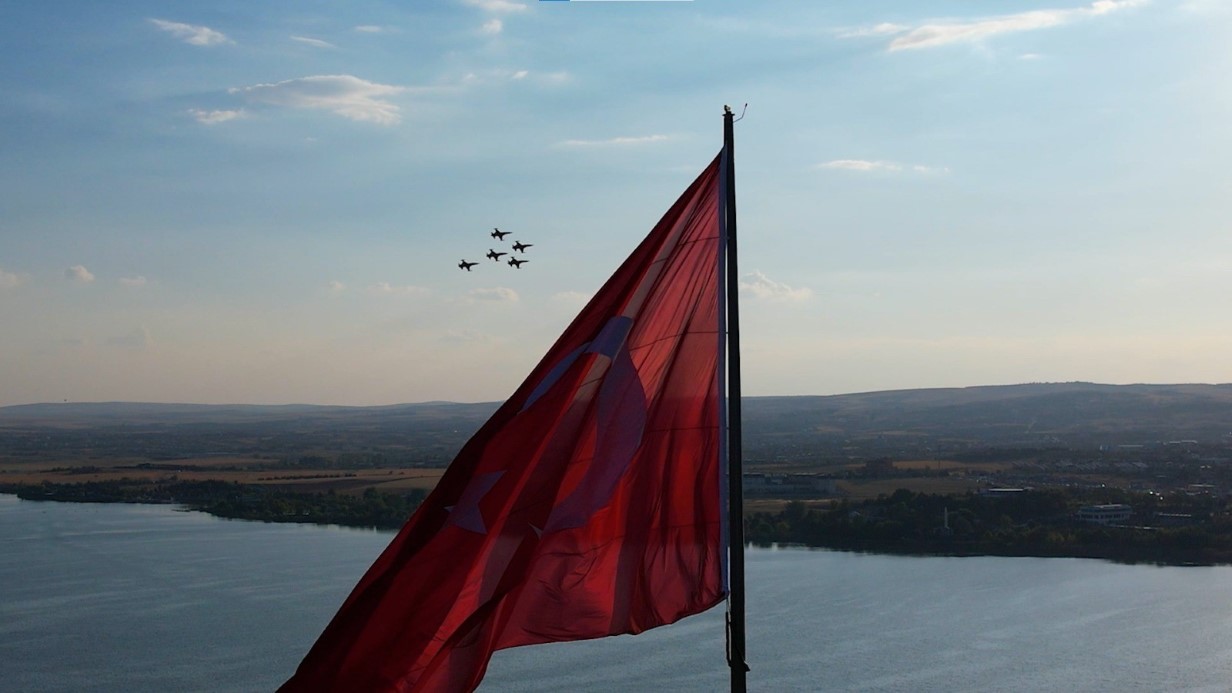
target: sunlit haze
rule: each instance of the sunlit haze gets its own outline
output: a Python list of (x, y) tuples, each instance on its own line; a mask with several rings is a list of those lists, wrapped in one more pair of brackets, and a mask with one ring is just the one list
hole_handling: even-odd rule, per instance
[[(1232, 382), (1232, 227), (1232, 4), (1221, 0), (891, 1), (819, 3), (796, 0), (590, 3), (469, 0), (422, 2), (119, 2), (7, 2), (0, 10), (0, 405), (65, 401), (370, 404), (505, 400), (591, 295), (719, 150), (724, 103), (746, 115), (736, 126), (744, 391), (748, 395), (829, 394), (888, 389), (1078, 380), (1112, 383)], [(516, 240), (531, 244), (520, 270), (482, 257)], [(503, 242), (488, 236), (494, 226), (512, 232)]]

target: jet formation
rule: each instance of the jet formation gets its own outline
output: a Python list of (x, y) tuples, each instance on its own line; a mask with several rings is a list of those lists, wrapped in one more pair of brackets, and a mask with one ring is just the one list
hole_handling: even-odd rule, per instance
[[(500, 263), (502, 256), (511, 254), (507, 251), (497, 251), (490, 247), (485, 256), (495, 262)], [(527, 249), (534, 245), (516, 240), (511, 244), (514, 252), (525, 254)], [(501, 241), (513, 232), (502, 231), (495, 226), (489, 236)], [(462, 259), (457, 266), (461, 269), (469, 272), (480, 263)], [(506, 263), (517, 270), (529, 260), (524, 259), (517, 259), (511, 256)]]

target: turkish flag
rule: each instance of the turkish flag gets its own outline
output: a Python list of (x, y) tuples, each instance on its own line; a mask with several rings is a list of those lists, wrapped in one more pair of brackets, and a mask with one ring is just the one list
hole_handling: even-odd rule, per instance
[(464, 446), (437, 486), (361, 580), (281, 691), (469, 691), (478, 686), (494, 649), (639, 632), (709, 609), (725, 598), (721, 445), (721, 335), (719, 158), (715, 158), (581, 312), (520, 387)]

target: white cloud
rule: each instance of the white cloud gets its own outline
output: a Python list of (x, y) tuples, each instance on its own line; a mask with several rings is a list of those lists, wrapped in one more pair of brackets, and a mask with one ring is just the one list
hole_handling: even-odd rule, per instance
[(890, 161), (839, 159), (819, 164), (815, 167), (820, 169), (843, 170), (862, 172), (874, 172), (878, 171), (891, 172), (899, 172), (908, 171), (920, 174), (933, 175), (948, 173), (950, 169), (943, 167), (936, 167), (917, 164), (906, 164)]
[(483, 24), (480, 31), (485, 34), (492, 35), (500, 34), (503, 30), (503, 23), (500, 19), (494, 18)]
[(861, 171), (902, 171), (902, 165), (892, 162), (842, 159), (840, 160), (834, 160), (817, 165), (818, 168), (829, 169)]
[[(465, 88), (493, 84), (501, 84), (510, 81), (515, 81), (546, 86), (553, 86), (566, 83), (570, 78), (569, 73), (563, 71), (555, 72), (534, 72), (524, 69), (498, 69), (485, 70), (477, 72), (473, 71), (464, 74), (456, 80), (456, 86)], [(420, 89), (429, 89), (427, 86)], [(446, 87), (435, 87), (439, 89)]]
[(213, 125), (225, 122), (239, 118), (245, 115), (243, 110), (215, 110), (189, 109), (189, 113), (200, 123), (207, 125)]
[(842, 32), (838, 34), (840, 38), (854, 38), (874, 36), (886, 36), (904, 32), (911, 28), (904, 25), (889, 23), (881, 23), (872, 27), (848, 30)]
[(392, 27), (373, 25), (359, 25), (352, 28), (352, 30), (358, 33), (377, 34), (397, 33), (397, 29)]
[(405, 87), (375, 83), (350, 75), (318, 75), (272, 83), (229, 89), (230, 93), (243, 95), (253, 102), (293, 108), (326, 110), (349, 119), (392, 126), (400, 121), (400, 110), (398, 106), (388, 101), (387, 97), (406, 91)]
[(552, 296), (553, 300), (569, 305), (581, 307), (585, 305), (592, 298), (591, 294), (575, 291), (558, 292)]
[(796, 301), (807, 300), (813, 296), (812, 290), (808, 288), (795, 288), (773, 280), (758, 271), (753, 271), (742, 278), (738, 287), (743, 291), (750, 294), (759, 299), (781, 301)]
[(485, 11), (495, 13), (503, 13), (522, 12), (528, 9), (526, 5), (522, 3), (514, 2), (510, 0), (463, 0), (464, 4), (479, 8)]
[(614, 146), (625, 146), (645, 144), (666, 141), (672, 138), (666, 135), (656, 134), (655, 135), (624, 137), (618, 137), (601, 140), (589, 140), (571, 139), (560, 142), (558, 146), (573, 147)]
[(209, 46), (232, 42), (225, 34), (204, 26), (182, 23), (152, 18), (148, 20), (159, 29), (189, 44), (199, 46)]
[(291, 40), (315, 47), (320, 48), (333, 49), (337, 46), (326, 41), (314, 38), (293, 35), (289, 37)]
[(1105, 15), (1128, 8), (1146, 4), (1149, 0), (1097, 0), (1084, 7), (1061, 9), (1044, 9), (970, 20), (943, 20), (912, 27), (887, 23), (879, 24), (869, 28), (852, 30), (839, 34), (845, 38), (897, 35), (887, 46), (889, 52), (928, 48), (958, 43), (977, 42), (997, 35), (1056, 27), (1083, 19)]
[(376, 295), (424, 295), (430, 293), (428, 288), (411, 285), (393, 285), (387, 282), (380, 282), (369, 287), (369, 292)]
[(346, 285), (342, 282), (338, 280), (331, 280), (328, 284), (328, 290), (332, 293), (339, 293), (345, 291)]
[(86, 268), (82, 265), (75, 265), (65, 270), (65, 277), (70, 280), (80, 283), (90, 283), (95, 280), (95, 276)]
[(144, 287), (147, 283), (147, 279), (143, 276), (135, 276), (133, 277), (122, 277), (118, 279), (118, 283), (123, 286), (133, 288), (137, 288)]
[(1232, 12), (1232, 5), (1225, 0), (1186, 0), (1179, 5), (1180, 11), (1196, 14), (1208, 14), (1212, 15), (1221, 14), (1227, 14)]
[(15, 288), (25, 282), (24, 281), (23, 277), (15, 273), (8, 272), (0, 269), (0, 289)]
[(473, 289), (467, 293), (467, 298), (472, 301), (511, 302), (515, 302), (519, 300), (519, 296), (514, 289), (502, 287), (496, 287), (492, 288), (479, 288)]

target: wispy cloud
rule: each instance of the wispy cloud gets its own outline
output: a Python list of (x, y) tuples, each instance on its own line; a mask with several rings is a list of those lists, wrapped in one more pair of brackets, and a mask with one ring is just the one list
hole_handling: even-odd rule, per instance
[(75, 265), (66, 269), (64, 273), (65, 277), (72, 281), (80, 283), (90, 283), (94, 281), (95, 277), (87, 268), (82, 265)]
[(512, 81), (521, 83), (552, 87), (566, 83), (570, 80), (570, 74), (564, 71), (552, 72), (537, 72), (524, 69), (493, 68), (483, 70), (466, 72), (451, 82), (444, 82), (432, 87), (418, 87), (417, 90), (430, 91), (440, 91), (455, 88), (470, 88), (506, 84)]
[(902, 165), (892, 162), (863, 160), (842, 159), (838, 160), (834, 160), (817, 165), (818, 168), (843, 170), (862, 171), (902, 171)]
[(157, 28), (191, 45), (200, 46), (211, 46), (232, 42), (225, 34), (205, 26), (176, 22), (154, 18), (148, 20)]
[(623, 146), (639, 145), (667, 141), (672, 138), (666, 135), (657, 134), (653, 135), (617, 137), (599, 140), (592, 140), (572, 139), (559, 142), (557, 146), (570, 147), (590, 147)]
[(523, 12), (528, 9), (527, 5), (509, 0), (463, 0), (463, 4), (479, 8), (485, 11), (495, 13), (506, 13)]
[(143, 276), (135, 276), (133, 277), (122, 277), (117, 280), (120, 285), (123, 286), (133, 288), (139, 288), (144, 287), (147, 283), (147, 279)]
[[(505, 15), (526, 11), (529, 7), (522, 3), (509, 0), (462, 0), (463, 4), (478, 8), (490, 14)], [(491, 17), (479, 27), (478, 33), (489, 36), (498, 36), (504, 31), (504, 21), (497, 17)]]
[(843, 170), (861, 172), (908, 172), (926, 175), (933, 175), (949, 173), (949, 169), (945, 167), (928, 166), (919, 164), (907, 164), (890, 161), (864, 160), (854, 159), (840, 159), (824, 162), (815, 166), (820, 169)]
[(332, 293), (340, 293), (346, 290), (346, 285), (342, 281), (336, 280), (331, 280), (327, 286), (328, 290)]
[(376, 25), (359, 25), (352, 28), (352, 30), (358, 33), (375, 34), (383, 34), (396, 33), (398, 30), (392, 27)]
[(1101, 16), (1125, 9), (1146, 4), (1150, 0), (1097, 0), (1086, 7), (1034, 10), (1025, 12), (974, 19), (941, 20), (915, 26), (885, 23), (868, 28), (841, 32), (840, 37), (897, 36), (886, 46), (890, 52), (938, 47), (951, 44), (977, 42), (997, 35), (1051, 28), (1088, 18)]
[(881, 23), (871, 27), (852, 29), (842, 31), (838, 34), (840, 38), (854, 38), (874, 36), (886, 36), (904, 32), (910, 29), (910, 26), (890, 23)]
[(1232, 13), (1232, 5), (1225, 0), (1186, 0), (1179, 5), (1179, 9), (1184, 12), (1206, 15), (1226, 14)]
[(572, 306), (583, 306), (592, 298), (591, 294), (575, 291), (558, 292), (552, 296), (553, 300)]
[(739, 289), (759, 299), (781, 301), (800, 301), (813, 297), (812, 289), (794, 287), (775, 281), (758, 271), (754, 271), (745, 275), (739, 282)]
[(318, 48), (329, 49), (336, 49), (335, 45), (326, 41), (319, 39), (308, 37), (293, 35), (289, 38), (294, 41)]
[(235, 110), (215, 110), (189, 109), (188, 113), (194, 117), (198, 122), (207, 125), (214, 125), (243, 117), (245, 112), (241, 109)]
[(5, 271), (0, 268), (0, 289), (15, 288), (25, 282), (24, 281), (23, 277), (15, 273)]
[(272, 83), (229, 89), (230, 93), (242, 95), (253, 102), (292, 108), (325, 110), (353, 120), (388, 125), (398, 124), (401, 118), (399, 107), (386, 99), (391, 96), (404, 92), (406, 87), (375, 83), (350, 75), (318, 75)]
[(514, 289), (503, 287), (496, 287), (492, 288), (479, 288), (473, 289), (467, 293), (467, 299), (471, 301), (500, 302), (515, 302), (519, 300), (519, 296)]
[(394, 285), (388, 282), (380, 282), (369, 287), (369, 292), (375, 295), (425, 295), (431, 292), (429, 288), (411, 285)]

